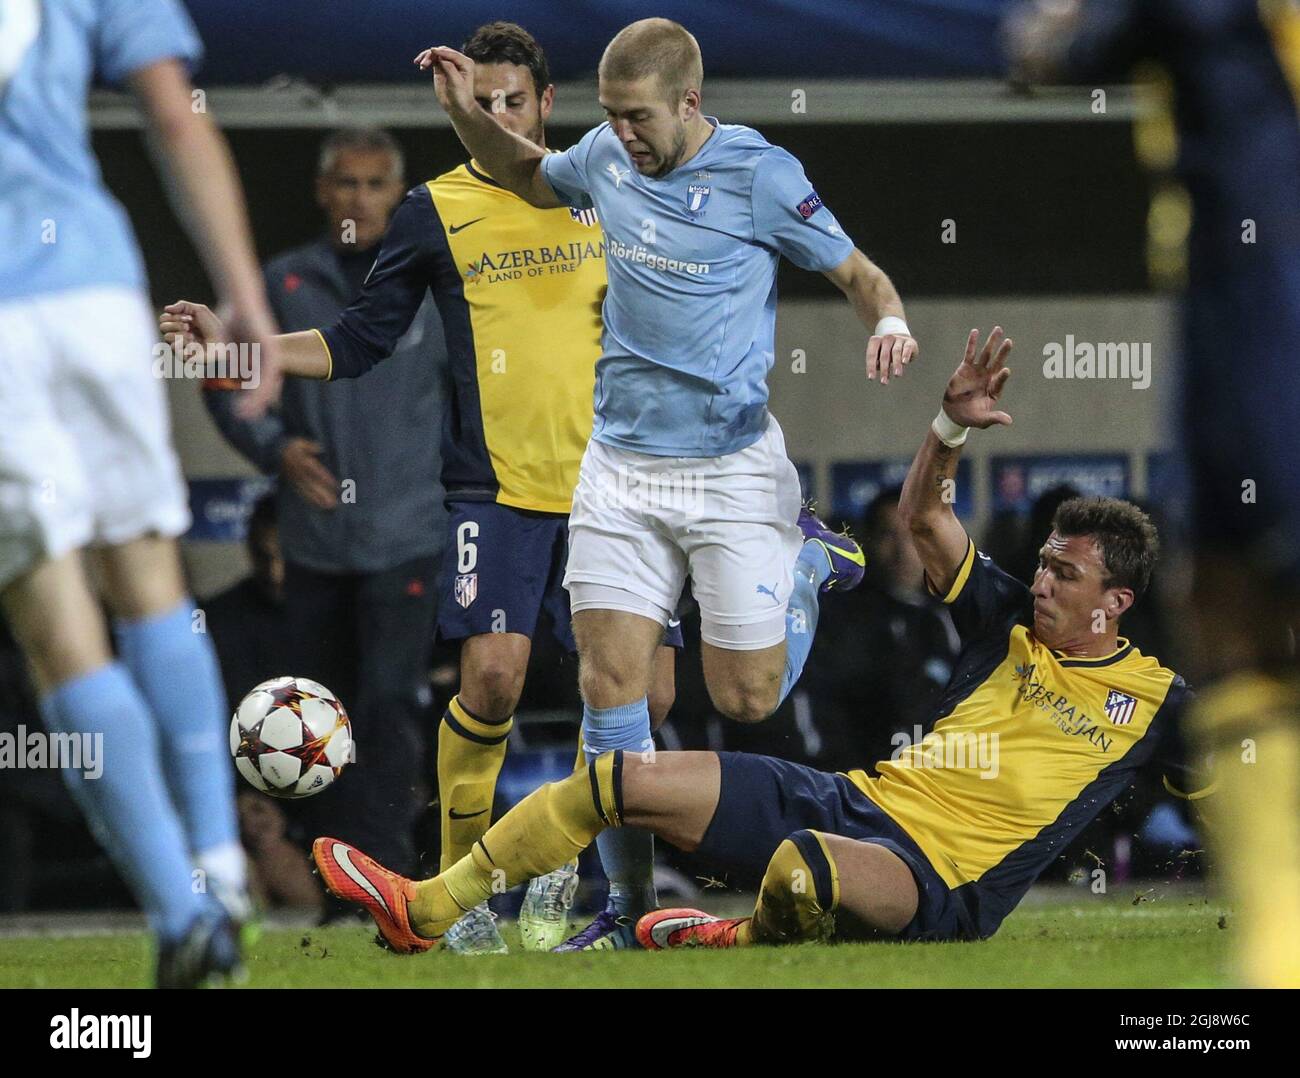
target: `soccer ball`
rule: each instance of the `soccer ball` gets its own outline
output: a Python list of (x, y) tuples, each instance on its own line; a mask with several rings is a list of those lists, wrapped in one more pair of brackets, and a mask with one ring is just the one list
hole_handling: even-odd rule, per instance
[(241, 701), (232, 718), (229, 734), (230, 749), (238, 772), (258, 790), (281, 798), (299, 798), (315, 795), (330, 786), (354, 757), (351, 725), (343, 705), (329, 689), (310, 679), (286, 676), (264, 681), (249, 692)]

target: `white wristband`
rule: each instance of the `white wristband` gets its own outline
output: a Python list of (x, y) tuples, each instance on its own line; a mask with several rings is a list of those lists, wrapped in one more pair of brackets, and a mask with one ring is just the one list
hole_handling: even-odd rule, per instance
[(885, 316), (880, 319), (876, 325), (873, 335), (882, 336), (891, 334), (912, 335), (904, 319), (896, 316)]
[(934, 433), (948, 447), (955, 448), (964, 444), (967, 439), (969, 428), (957, 424), (948, 417), (945, 411), (941, 408), (931, 426)]

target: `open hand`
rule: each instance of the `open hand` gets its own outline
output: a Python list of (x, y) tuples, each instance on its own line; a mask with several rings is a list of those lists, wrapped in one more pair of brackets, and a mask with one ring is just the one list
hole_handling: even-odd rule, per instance
[(963, 360), (947, 384), (942, 409), (952, 421), (961, 426), (985, 429), (993, 425), (1010, 425), (1013, 421), (1007, 412), (994, 410), (1011, 371), (1003, 365), (1012, 349), (1012, 340), (1004, 337), (1002, 327), (996, 325), (982, 348), (978, 350), (980, 330), (972, 329), (969, 335)]

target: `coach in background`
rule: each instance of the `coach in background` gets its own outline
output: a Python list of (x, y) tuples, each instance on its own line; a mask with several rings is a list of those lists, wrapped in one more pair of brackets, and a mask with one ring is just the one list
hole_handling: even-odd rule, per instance
[[(416, 868), (412, 830), (422, 802), (415, 789), (422, 783), (419, 720), (427, 692), (427, 669), (436, 610), (436, 577), (445, 527), (439, 448), (447, 357), (437, 308), (427, 299), (390, 359), (365, 378), (326, 383), (297, 378), (284, 385), (279, 409), (250, 422), (234, 414), (235, 395), (210, 385), (204, 393), (209, 410), (228, 441), (264, 473), (281, 476), (277, 510), (285, 568), (284, 591), (295, 668), (273, 673), (309, 676), (329, 686), (345, 702), (354, 725), (359, 757), (346, 782), (305, 809), (317, 815), (312, 824), (384, 851), (394, 864)], [(391, 135), (379, 130), (345, 129), (328, 136), (321, 149), (315, 193), (329, 229), (320, 239), (277, 256), (265, 268), (271, 305), (286, 332), (331, 324), (360, 292), (390, 218), (405, 191), (403, 154)]]

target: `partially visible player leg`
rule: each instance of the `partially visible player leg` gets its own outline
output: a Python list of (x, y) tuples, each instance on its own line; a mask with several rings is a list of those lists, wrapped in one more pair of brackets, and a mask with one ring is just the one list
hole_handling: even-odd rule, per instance
[(699, 465), (700, 511), (685, 518), (681, 540), (689, 561), (693, 591), (701, 609), (705, 680), (714, 704), (723, 714), (740, 722), (761, 722), (778, 708), (800, 676), (815, 637), (819, 612), (818, 593), (833, 586), (849, 588), (861, 581), (863, 554), (851, 539), (831, 533), (810, 510), (801, 507), (797, 472), (786, 456), (780, 426), (772, 419), (763, 437), (747, 449)]
[[(688, 852), (698, 844), (716, 808), (719, 780), (717, 757), (712, 752), (660, 753), (647, 757), (636, 752), (620, 751), (601, 755), (586, 768), (567, 779), (541, 788), (513, 809), (487, 833), (467, 858), (445, 875), (448, 891), (459, 904), (470, 900), (486, 886), (490, 888), (494, 873), (502, 873), (507, 886), (516, 879), (540, 874), (572, 859), (602, 833), (620, 830), (624, 825), (653, 833)], [(427, 893), (436, 896), (439, 889), (431, 886)]]
[(797, 521), (803, 541), (792, 571), (792, 582), (787, 614), (786, 655), (778, 705), (786, 698), (801, 674), (811, 648), (819, 617), (819, 593), (832, 590), (851, 590), (861, 583), (865, 569), (865, 557), (860, 545), (847, 533), (834, 533), (819, 519), (810, 507), (802, 506)]
[[(624, 750), (639, 757), (654, 757), (649, 698), (664, 629), (660, 619), (623, 610), (583, 606), (593, 600), (592, 585), (577, 585), (574, 591), (573, 627), (580, 658), (579, 678), (584, 704), (582, 747), (589, 763), (608, 751)], [(633, 828), (605, 831), (596, 840), (602, 866), (609, 883), (608, 906), (588, 926), (555, 949), (562, 952), (635, 946), (635, 920), (658, 903), (654, 888), (653, 837), (648, 831)], [(631, 605), (638, 601), (628, 592), (603, 599)]]
[[(437, 763), (441, 833), (440, 869), (444, 871), (463, 857), (489, 828), (497, 779), (504, 762), (515, 709), (522, 691), (532, 639), (519, 633), (486, 633), (467, 637), (462, 644), (460, 689), (449, 703), (439, 727)], [(486, 903), (469, 912), (448, 934), (447, 946), (458, 953), (475, 954), (503, 953), (506, 948)]]
[(417, 883), (393, 874), (359, 851), (328, 837), (317, 838), (312, 853), (332, 893), (366, 907), (394, 949), (408, 953), (428, 950), (462, 915), (502, 889), (548, 872), (576, 858), (604, 829), (622, 827), (625, 813), (632, 824), (656, 830), (661, 836), (690, 850), (699, 843), (717, 806), (720, 771), (715, 753), (661, 753), (647, 761), (637, 754), (619, 751), (602, 755), (585, 769), (536, 790), (497, 821), (462, 860), (437, 877)]
[(61, 337), (66, 376), (77, 388), (74, 398), (62, 402), (67, 428), (88, 483), (104, 589), (120, 657), (151, 711), (168, 787), (207, 888), (238, 921), (249, 917), (244, 854), (239, 841), (234, 795), (235, 779), (225, 733), (230, 718), (214, 649), (186, 589), (176, 538), (189, 527), (186, 486), (171, 441), (170, 412), (164, 387), (145, 359), (156, 339), (153, 318), (142, 295), (104, 292), (87, 297), (86, 304), (112, 348), (73, 332)]
[[(92, 541), (121, 542), (153, 532), (178, 536), (190, 521), (179, 466), (171, 450), (165, 395), (147, 360), (155, 336), (145, 297), (126, 289), (88, 289), (0, 307), (0, 381), (6, 386), (4, 416), (0, 426), (0, 501), (14, 510), (3, 515), (0, 567), (5, 613), (35, 672), (42, 713), (50, 731), (102, 742), (101, 772), (93, 776), (66, 769), (63, 775), (96, 834), (122, 870), (160, 939), (158, 978), (162, 984), (192, 984), (211, 974), (229, 974), (238, 968), (238, 949), (228, 918), (219, 915), (193, 884), (190, 849), (163, 775), (180, 767), (161, 757), (156, 717), (126, 665), (112, 658), (103, 613), (87, 581), (79, 551)], [(99, 330), (89, 337), (80, 329), (89, 323)]]
[[(639, 472), (649, 469), (657, 480), (661, 459), (619, 450), (592, 440), (583, 458), (569, 522), (569, 547), (563, 586), (568, 590), (580, 663), (579, 676), (584, 701), (583, 744), (589, 759), (609, 750), (624, 749), (637, 754), (652, 753), (650, 696), (657, 654), (685, 583), (686, 556), (665, 522), (675, 507), (640, 495), (644, 489), (661, 490), (662, 484), (641, 485)], [(602, 837), (597, 845), (610, 886), (610, 904), (594, 923), (564, 945), (565, 950), (598, 946), (635, 946), (634, 919), (656, 903), (653, 884), (653, 845), (648, 836), (629, 832)]]
[[(647, 908), (653, 908), (659, 902), (653, 879), (654, 853), (654, 834), (634, 826), (601, 832), (596, 841), (603, 868), (615, 894), (626, 889), (635, 878), (645, 877), (640, 890)], [(658, 648), (654, 658), (650, 689), (647, 695), (651, 734), (658, 730), (671, 710), (675, 697), (675, 665), (677, 652), (681, 646), (681, 631), (671, 623), (664, 639), (674, 641)], [(576, 862), (532, 882), (520, 916), (521, 935), (525, 933), (530, 905), (543, 909), (561, 904), (566, 911), (571, 905), (576, 878)], [(627, 923), (631, 918), (621, 914), (611, 901), (604, 912), (581, 932), (556, 949), (562, 952), (589, 949), (604, 939), (628, 942)], [(574, 770), (585, 770), (590, 761), (580, 736)], [(558, 918), (553, 911), (548, 919), (556, 922)]]
[(246, 894), (245, 856), (239, 841), (234, 799), (234, 784), (226, 742), (227, 704), (212, 642), (196, 618), (195, 605), (187, 593), (175, 540), (149, 535), (100, 552), (105, 596), (113, 615), (118, 651), (154, 715), (167, 783), (184, 824), (190, 849), (212, 892), (239, 921), (252, 914)]
[[(461, 641), (459, 693), (449, 702), (439, 727), (437, 772), (441, 830), (441, 867), (445, 869), (465, 855), (490, 825), (497, 780), (504, 763), (514, 714), (523, 689), (539, 614), (551, 591), (558, 588), (567, 534), (564, 515), (528, 512), (494, 502), (456, 501), (449, 503), (447, 551), (439, 584), (438, 635), (445, 641)], [(447, 939), (448, 949), (467, 954), (503, 953), (505, 944), (486, 902), (468, 913)]]
[(1191, 722), (1201, 744), (1215, 754), (1215, 794), (1204, 811), (1211, 824), (1209, 839), (1219, 867), (1222, 886), (1237, 913), (1236, 974), (1247, 986), (1300, 988), (1300, 684), (1258, 672), (1243, 671), (1224, 679), (1198, 697)]
[(778, 846), (765, 872), (754, 912), (749, 918), (721, 919), (695, 909), (662, 910), (642, 918), (636, 931), (644, 946), (655, 949), (686, 946), (721, 948), (754, 944), (784, 944), (844, 938), (886, 938), (898, 935), (915, 916), (919, 899), (915, 878), (903, 860), (882, 845), (808, 829), (794, 832)]
[(63, 775), (98, 839), (121, 869), (165, 946), (182, 939), (205, 908), (192, 886), (192, 867), (182, 827), (163, 780), (164, 767), (150, 710), (126, 668), (112, 658), (102, 614), (85, 578), (78, 550), (38, 565), (8, 584), (0, 595), (7, 620), (35, 673), (42, 714), (49, 732), (99, 741), (102, 747), (96, 776), (65, 768)]
[(489, 827), (496, 782), (506, 754), (506, 743), (513, 724), (513, 715), (523, 687), (532, 639), (519, 633), (489, 633), (468, 637), (463, 641), (460, 660), (461, 679), (458, 694), (451, 700), (440, 724), (438, 742), (438, 778), (442, 832), (440, 868), (444, 870), (464, 856)]
[(650, 686), (647, 699), (651, 733), (657, 732), (669, 714), (675, 701), (675, 665), (679, 646), (660, 645), (655, 654)]

